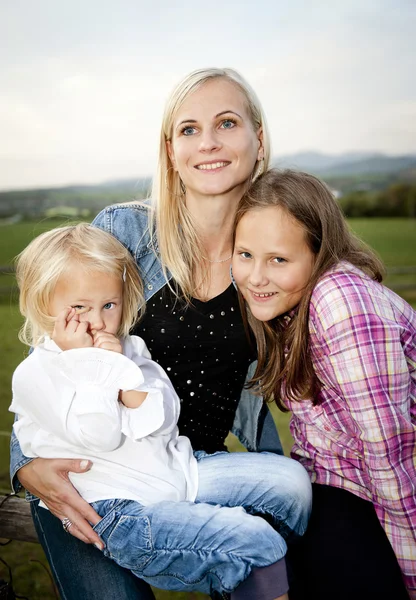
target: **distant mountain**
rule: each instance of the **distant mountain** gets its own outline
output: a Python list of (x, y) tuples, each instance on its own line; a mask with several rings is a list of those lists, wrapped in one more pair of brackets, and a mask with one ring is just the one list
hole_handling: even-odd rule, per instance
[(327, 155), (320, 152), (305, 152), (279, 157), (274, 157), (273, 162), (274, 166), (281, 168), (292, 168), (311, 172), (323, 176), (341, 176), (386, 173), (394, 174), (404, 170), (416, 168), (416, 155), (389, 156), (381, 153), (367, 152), (353, 152), (336, 155)]
[(147, 191), (150, 189), (152, 182), (152, 177), (140, 177), (142, 178), (115, 180), (109, 181), (101, 183), (96, 187), (105, 188), (109, 188), (115, 190), (120, 189), (124, 189), (136, 191)]
[(39, 188), (25, 188), (9, 190), (8, 189), (0, 190), (0, 194), (19, 194), (27, 192), (45, 193), (46, 194), (56, 192), (81, 193), (90, 193), (102, 190), (113, 192), (117, 192), (121, 190), (126, 190), (134, 194), (135, 191), (149, 190), (153, 178), (149, 177), (140, 177), (126, 179), (105, 181), (100, 183), (90, 184), (75, 183), (70, 185)]
[[(340, 195), (356, 190), (382, 190), (399, 181), (416, 182), (416, 155), (391, 156), (374, 152), (352, 152), (336, 155), (331, 155), (310, 151), (273, 158), (272, 165), (281, 168), (293, 168), (313, 173), (325, 180)], [(30, 217), (34, 217), (60, 207), (63, 211), (68, 207), (75, 208), (84, 215), (85, 210), (92, 216), (107, 205), (134, 200), (146, 197), (150, 193), (151, 177), (143, 178), (107, 181), (97, 185), (85, 185), (81, 184), (55, 188), (0, 191), (0, 218), (8, 217), (18, 214)]]

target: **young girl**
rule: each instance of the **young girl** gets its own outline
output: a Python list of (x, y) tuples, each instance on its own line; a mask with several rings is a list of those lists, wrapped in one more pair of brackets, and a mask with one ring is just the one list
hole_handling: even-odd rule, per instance
[[(203, 453), (193, 453), (188, 438), (178, 435), (179, 400), (164, 370), (152, 360), (142, 338), (127, 335), (137, 316), (137, 307), (143, 305), (142, 288), (134, 261), (129, 252), (110, 234), (85, 224), (51, 230), (35, 239), (19, 257), (17, 267), (21, 312), (26, 318), (21, 339), (36, 348), (14, 373), (12, 410), (19, 416), (13, 428), (26, 456), (48, 458), (77, 458), (93, 462), (91, 469), (83, 473), (70, 473), (71, 482), (102, 518), (94, 527), (104, 543), (99, 544), (105, 555), (157, 587), (179, 590), (197, 590), (207, 593), (228, 593), (244, 582), (231, 598), (243, 598), (247, 589), (250, 599), (288, 598), (284, 559), (286, 545), (282, 535), (304, 533), (309, 510), (298, 499), (310, 485), (305, 471), (290, 459), (279, 457), (279, 496), (276, 503), (276, 488), (266, 480), (259, 486), (257, 480), (241, 482), (248, 487), (247, 511), (268, 516), (281, 533), (262, 519), (232, 505), (232, 491), (222, 490), (223, 481), (218, 480), (218, 491), (208, 495), (203, 485), (205, 470), (219, 469), (224, 453), (208, 456)], [(272, 470), (269, 457), (276, 463), (273, 455), (264, 454), (256, 459), (257, 466)], [(67, 517), (61, 520), (65, 530), (75, 527)], [(285, 480), (300, 491), (290, 495)], [(247, 453), (247, 469), (255, 467)]]
[(292, 410), (291, 429), (294, 441), (292, 454), (307, 470), (313, 483), (313, 510), (307, 533), (293, 553), (293, 563), (298, 579), (290, 598), (351, 599), (408, 599), (401, 576), (412, 599), (416, 596), (416, 313), (405, 301), (380, 283), (382, 266), (372, 252), (352, 236), (337, 203), (325, 185), (311, 175), (291, 171), (279, 172), (272, 170), (262, 176), (242, 198), (236, 215), (233, 275), (246, 305), (249, 321), (256, 337), (259, 359), (251, 385), (276, 402), (280, 408)]

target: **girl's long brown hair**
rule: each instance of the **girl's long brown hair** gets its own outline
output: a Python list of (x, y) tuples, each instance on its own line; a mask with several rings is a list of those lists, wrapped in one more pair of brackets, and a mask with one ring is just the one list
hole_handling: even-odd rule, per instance
[[(243, 196), (236, 213), (234, 232), (243, 216), (250, 211), (274, 206), (283, 209), (304, 228), (307, 244), (315, 256), (314, 269), (293, 317), (282, 315), (268, 322), (261, 322), (254, 318), (247, 305), (246, 317), (255, 336), (258, 352), (258, 364), (253, 377), (249, 383), (269, 401), (274, 400), (281, 410), (287, 410), (282, 399), (298, 400), (311, 399), (316, 405), (318, 385), (309, 352), (309, 305), (312, 292), (318, 281), (326, 272), (340, 261), (347, 261), (363, 271), (375, 280), (381, 282), (383, 275), (383, 265), (374, 252), (355, 237), (348, 227), (344, 216), (336, 200), (325, 184), (312, 175), (291, 170), (281, 171), (272, 169), (259, 178)], [(253, 235), (261, 235), (261, 230)]]

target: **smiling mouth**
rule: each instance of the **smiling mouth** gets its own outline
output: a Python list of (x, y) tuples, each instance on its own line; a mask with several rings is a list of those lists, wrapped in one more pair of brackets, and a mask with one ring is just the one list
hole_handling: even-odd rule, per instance
[(254, 298), (258, 298), (263, 299), (271, 297), (277, 294), (277, 292), (259, 293), (253, 292), (255, 291), (250, 290), (250, 292), (253, 296)]
[(213, 170), (225, 167), (232, 163), (228, 162), (230, 161), (217, 161), (219, 162), (207, 163), (203, 163), (195, 166), (196, 169), (201, 170)]

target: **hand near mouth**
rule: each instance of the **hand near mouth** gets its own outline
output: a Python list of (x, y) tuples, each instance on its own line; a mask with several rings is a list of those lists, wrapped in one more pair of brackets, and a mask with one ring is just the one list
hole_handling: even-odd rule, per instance
[(93, 330), (91, 331), (94, 343), (93, 344), (95, 348), (99, 348), (108, 350), (116, 352), (122, 354), (122, 346), (120, 340), (113, 334), (103, 331), (97, 331)]

